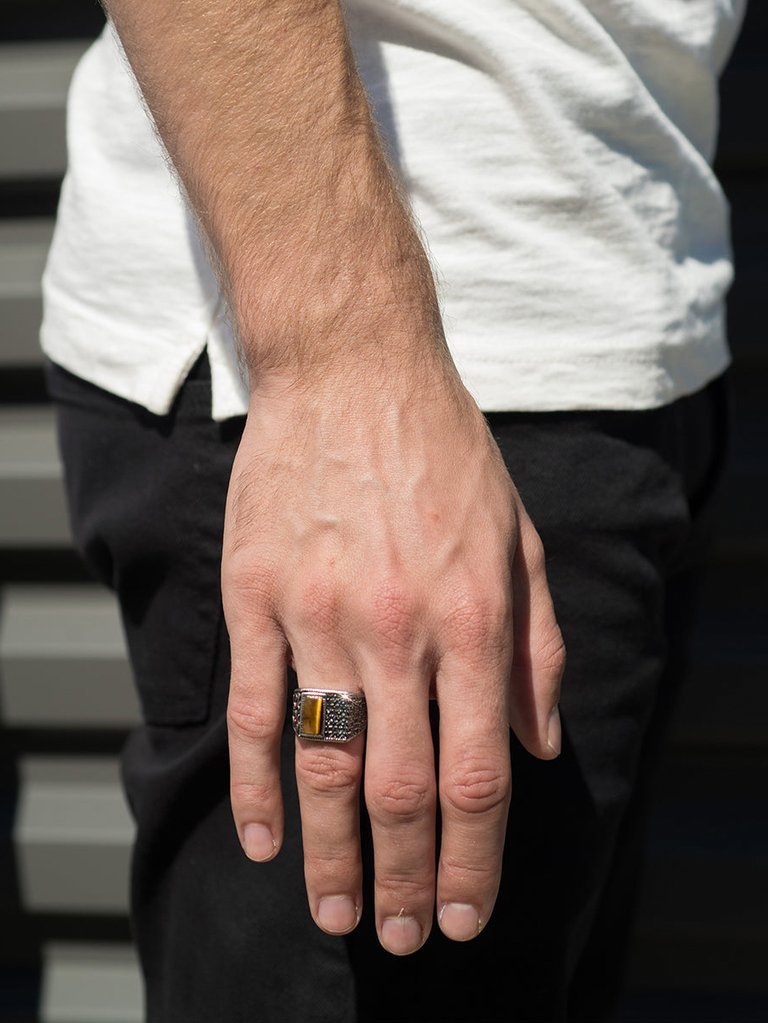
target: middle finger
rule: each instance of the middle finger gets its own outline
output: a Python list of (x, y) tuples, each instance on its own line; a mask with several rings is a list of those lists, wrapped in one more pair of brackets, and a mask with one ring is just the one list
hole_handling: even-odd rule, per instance
[(387, 950), (399, 956), (415, 952), (426, 941), (431, 927), (434, 905), (435, 879), (435, 824), (436, 790), (433, 747), (429, 721), (429, 678), (426, 672), (413, 668), (393, 676), (365, 680), (369, 723), (368, 728), (365, 773), (365, 799), (371, 823), (374, 851), (376, 925), (380, 941)]

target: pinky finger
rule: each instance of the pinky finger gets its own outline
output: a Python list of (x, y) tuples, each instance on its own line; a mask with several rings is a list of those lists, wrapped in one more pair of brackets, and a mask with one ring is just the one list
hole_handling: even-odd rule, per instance
[(515, 554), (512, 575), (514, 607), (514, 650), (510, 689), (510, 725), (524, 747), (533, 755), (546, 760), (558, 756), (561, 749), (561, 725), (558, 705), (562, 678), (565, 667), (565, 646), (557, 620), (546, 576), (543, 545), (532, 523), (525, 519), (521, 523), (520, 539)]

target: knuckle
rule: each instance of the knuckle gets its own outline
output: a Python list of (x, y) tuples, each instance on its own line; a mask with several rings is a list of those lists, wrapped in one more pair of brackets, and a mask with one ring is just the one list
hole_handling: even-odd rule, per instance
[(464, 763), (450, 774), (444, 785), (442, 795), (444, 800), (451, 806), (462, 813), (471, 815), (488, 813), (504, 805), (509, 798), (511, 786), (509, 772), (504, 764), (489, 758), (484, 759), (474, 758)]
[(536, 663), (538, 667), (558, 680), (562, 676), (566, 662), (566, 649), (560, 628), (555, 625), (544, 642), (538, 645), (535, 657)]
[(470, 854), (465, 858), (461, 858), (453, 854), (442, 852), (440, 859), (440, 869), (443, 876), (443, 882), (449, 882), (452, 888), (460, 890), (476, 891), (498, 880), (499, 868), (499, 859), (488, 857), (476, 858)]
[(297, 782), (311, 792), (329, 795), (336, 793), (347, 793), (358, 785), (359, 773), (355, 761), (343, 753), (320, 746), (316, 749), (304, 751), (304, 755), (297, 760), (296, 770)]
[(316, 848), (304, 840), (304, 865), (306, 875), (312, 878), (315, 884), (322, 884), (337, 878), (343, 879), (348, 885), (351, 879), (356, 879), (360, 872), (360, 860), (347, 849), (326, 849)]
[(230, 697), (228, 704), (226, 717), (228, 730), (249, 741), (255, 741), (273, 739), (282, 731), (283, 718), (282, 714), (255, 703), (235, 697)]
[(465, 587), (453, 595), (450, 606), (443, 619), (443, 629), (453, 648), (469, 652), (484, 651), (510, 630), (511, 620), (509, 595), (494, 588), (484, 589), (477, 586)]
[(377, 897), (384, 906), (395, 906), (399, 909), (403, 908), (409, 909), (433, 898), (434, 882), (432, 875), (399, 874), (388, 872), (376, 875)]
[(246, 603), (250, 613), (258, 612), (267, 613), (271, 608), (276, 585), (276, 574), (269, 564), (256, 564), (251, 557), (237, 556), (230, 556), (222, 561), (221, 572), (221, 584), (223, 593), (228, 596), (230, 603)]
[(405, 780), (395, 779), (370, 787), (367, 797), (369, 812), (376, 820), (387, 822), (396, 821), (400, 823), (407, 823), (419, 819), (432, 809), (435, 797), (434, 790), (434, 783), (426, 778)]
[(276, 790), (274, 785), (266, 782), (243, 781), (233, 778), (230, 784), (230, 791), (232, 803), (242, 807), (263, 807), (271, 804), (275, 801)]
[(535, 575), (545, 572), (546, 562), (546, 556), (543, 543), (537, 531), (532, 528), (529, 535), (526, 536), (525, 551), (525, 560), (530, 574)]

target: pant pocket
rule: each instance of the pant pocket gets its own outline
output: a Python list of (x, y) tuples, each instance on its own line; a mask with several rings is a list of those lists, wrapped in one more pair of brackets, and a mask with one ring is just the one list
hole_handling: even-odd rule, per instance
[(155, 416), (143, 409), (70, 376), (59, 380), (49, 373), (49, 389), (55, 402), (72, 531), (75, 543), (93, 573), (117, 594), (144, 721), (148, 724), (177, 725), (203, 722), (209, 716), (217, 634), (221, 619), (220, 576), (221, 541), (227, 485), (237, 443), (233, 434), (224, 442), (219, 425), (203, 414), (186, 414), (183, 394), (168, 416)]

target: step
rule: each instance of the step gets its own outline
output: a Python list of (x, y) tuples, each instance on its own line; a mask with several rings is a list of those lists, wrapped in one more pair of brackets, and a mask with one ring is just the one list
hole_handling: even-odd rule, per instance
[(131, 848), (135, 829), (120, 783), (118, 759), (113, 757), (30, 756), (19, 758), (19, 801), (14, 827), (14, 841), (22, 903), (28, 912), (95, 914), (118, 914), (127, 913)]
[(39, 343), (39, 332), (42, 316), (41, 279), (53, 230), (53, 221), (49, 218), (0, 220), (0, 321), (2, 325), (2, 345), (0, 349), (0, 368), (40, 365), (41, 353)]
[(62, 478), (62, 472), (56, 439), (54, 412), (51, 406), (9, 406), (0, 407), (0, 548), (41, 547), (71, 547), (71, 541)]
[(6, 727), (49, 728), (128, 728), (140, 722), (140, 712), (126, 651), (125, 641), (116, 600), (108, 590), (96, 585), (46, 585), (7, 585), (2, 590), (2, 613), (0, 619), (0, 717)]
[(52, 942), (43, 947), (44, 969), (41, 996), (40, 1023), (142, 1023), (144, 1016), (142, 979), (135, 949), (129, 945), (92, 944), (71, 942)]
[(67, 40), (0, 44), (0, 137), (7, 142), (0, 147), (0, 179), (60, 177), (65, 172), (67, 155), (66, 150), (65, 111), (68, 86), (78, 60), (91, 40)]

